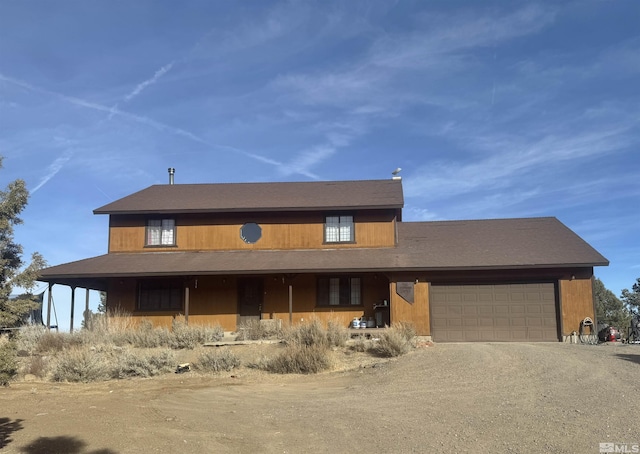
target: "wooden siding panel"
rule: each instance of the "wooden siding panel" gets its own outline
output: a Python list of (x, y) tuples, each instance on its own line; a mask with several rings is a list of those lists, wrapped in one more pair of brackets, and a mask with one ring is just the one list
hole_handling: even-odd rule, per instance
[[(245, 215), (210, 215), (182, 215), (176, 218), (176, 247), (154, 247), (153, 251), (232, 250), (314, 249), (330, 248), (379, 247), (387, 247), (395, 245), (395, 235), (394, 218), (391, 212), (365, 212), (354, 214), (356, 243), (340, 244), (324, 244), (324, 213), (311, 213), (271, 215), (262, 213), (253, 213)], [(137, 252), (150, 251), (145, 246), (146, 217), (137, 215), (131, 216), (114, 216), (110, 218), (109, 252)], [(259, 224), (262, 230), (262, 237), (255, 244), (247, 244), (240, 238), (240, 227), (247, 222), (254, 222)]]
[(560, 280), (560, 296), (562, 308), (562, 336), (569, 336), (574, 331), (579, 333), (580, 323), (584, 318), (589, 317), (595, 322), (594, 306), (593, 299), (592, 279), (577, 279), (564, 279)]
[[(370, 275), (362, 276), (362, 293), (363, 305), (354, 307), (316, 307), (316, 275), (302, 275), (289, 280), (280, 276), (264, 276), (264, 295), (262, 311), (262, 319), (280, 319), (285, 327), (289, 322), (289, 282), (293, 285), (293, 325), (319, 319), (325, 326), (331, 320), (346, 328), (354, 317), (375, 317), (373, 305), (389, 298), (388, 280), (384, 276)], [(211, 325), (220, 324), (225, 331), (236, 331), (238, 322), (237, 311), (237, 282), (236, 277), (208, 276), (189, 279), (190, 309), (189, 324)], [(131, 314), (134, 320), (148, 319), (156, 326), (170, 327), (174, 316), (184, 315), (184, 311), (142, 312), (135, 310), (137, 285), (136, 279), (112, 279), (109, 285), (107, 301), (109, 309), (118, 308)]]
[(414, 291), (414, 302), (412, 305), (396, 293), (396, 282), (390, 282), (390, 313), (391, 323), (402, 322), (406, 322), (410, 323), (415, 327), (417, 335), (424, 336), (431, 336), (430, 325), (429, 302), (429, 284), (426, 282), (419, 282), (415, 284)]

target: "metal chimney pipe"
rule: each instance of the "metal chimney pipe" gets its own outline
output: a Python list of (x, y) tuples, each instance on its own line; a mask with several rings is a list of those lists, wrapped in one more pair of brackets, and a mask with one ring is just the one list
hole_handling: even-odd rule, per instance
[(172, 185), (174, 184), (174, 179), (175, 169), (173, 168), (168, 168), (169, 178), (169, 184)]

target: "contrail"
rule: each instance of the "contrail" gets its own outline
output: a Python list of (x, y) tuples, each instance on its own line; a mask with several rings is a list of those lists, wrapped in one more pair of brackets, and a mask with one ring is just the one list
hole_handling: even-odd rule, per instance
[(155, 73), (153, 77), (137, 85), (133, 91), (127, 95), (124, 99), (125, 102), (128, 102), (135, 97), (141, 93), (144, 89), (153, 84), (161, 77), (165, 74), (170, 70), (171, 70), (175, 63), (175, 61), (173, 61), (168, 64), (162, 67)]
[(48, 168), (48, 174), (43, 177), (40, 182), (30, 193), (33, 194), (39, 190), (43, 186), (61, 170), (64, 165), (72, 158), (73, 152), (67, 150), (62, 156), (57, 158)]
[[(79, 98), (70, 96), (55, 92), (39, 87), (34, 86), (24, 81), (12, 78), (0, 73), (0, 81), (7, 82), (21, 87), (33, 92), (40, 93), (60, 99), (74, 105), (119, 116), (136, 122), (150, 126), (156, 129), (178, 135), (211, 148), (219, 149), (241, 154), (255, 160), (272, 165), (276, 167), (285, 168), (290, 167), (285, 164), (275, 160), (239, 149), (231, 146), (211, 143), (189, 131), (159, 122), (144, 116), (137, 115), (123, 111), (116, 107), (109, 107)], [(313, 179), (319, 179), (316, 175), (306, 171), (295, 172)], [(43, 185), (39, 183), (38, 188)]]

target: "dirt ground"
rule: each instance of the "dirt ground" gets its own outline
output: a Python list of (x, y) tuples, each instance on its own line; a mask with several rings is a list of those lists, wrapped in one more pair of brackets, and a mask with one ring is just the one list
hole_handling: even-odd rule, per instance
[[(65, 384), (20, 381), (0, 390), (0, 452), (4, 453), (131, 453), (174, 452), (197, 453), (338, 453), (361, 452), (392, 453), (438, 453), (487, 452), (516, 453), (600, 453), (600, 443), (626, 443), (629, 450), (640, 443), (640, 345), (593, 345), (504, 343), (468, 344), (442, 344), (418, 349), (398, 359), (381, 360), (354, 353), (336, 352), (336, 370), (316, 375), (273, 375), (245, 368), (218, 375), (170, 374), (159, 378), (116, 381), (87, 384)], [(231, 346), (244, 356), (255, 357), (279, 346)]]

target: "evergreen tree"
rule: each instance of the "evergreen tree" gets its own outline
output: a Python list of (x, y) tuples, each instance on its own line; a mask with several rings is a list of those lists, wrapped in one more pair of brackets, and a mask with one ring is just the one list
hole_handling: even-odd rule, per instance
[(596, 316), (599, 322), (614, 326), (623, 331), (628, 327), (630, 319), (630, 315), (625, 305), (613, 292), (606, 288), (602, 281), (597, 278), (594, 281), (594, 295), (596, 303)]
[[(31, 293), (38, 275), (39, 270), (45, 267), (46, 263), (41, 255), (37, 253), (33, 253), (30, 264), (24, 267), (22, 246), (14, 242), (14, 226), (23, 223), (19, 216), (27, 204), (29, 195), (24, 180), (18, 179), (9, 184), (5, 190), (0, 192), (0, 327), (15, 327), (23, 324), (30, 311), (38, 306), (37, 300)], [(27, 293), (17, 298), (10, 298), (14, 287), (21, 287), (27, 290)], [(0, 157), (0, 168), (2, 168), (2, 157)]]
[(638, 314), (640, 313), (640, 278), (637, 278), (635, 282), (632, 287), (632, 291), (625, 289), (622, 290), (621, 298), (624, 303), (627, 307), (627, 309), (633, 313)]

